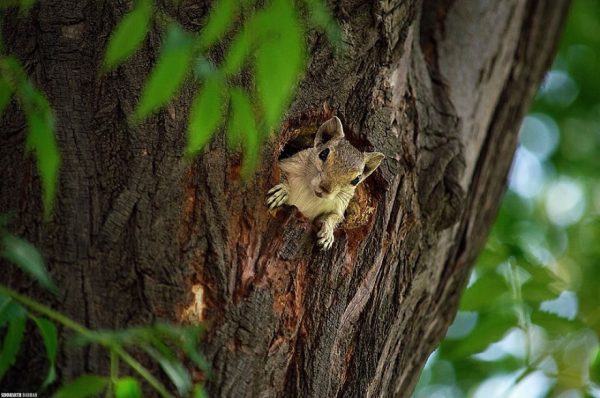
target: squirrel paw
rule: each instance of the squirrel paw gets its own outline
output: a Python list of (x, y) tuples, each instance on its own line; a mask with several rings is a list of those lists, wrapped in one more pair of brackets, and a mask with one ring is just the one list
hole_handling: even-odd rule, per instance
[(284, 184), (278, 184), (269, 190), (267, 200), (267, 206), (271, 209), (278, 207), (286, 203), (288, 198), (288, 187)]
[(326, 250), (330, 249), (334, 241), (334, 237), (333, 228), (331, 228), (325, 225), (323, 225), (317, 235), (318, 239), (317, 243), (321, 248), (321, 250)]

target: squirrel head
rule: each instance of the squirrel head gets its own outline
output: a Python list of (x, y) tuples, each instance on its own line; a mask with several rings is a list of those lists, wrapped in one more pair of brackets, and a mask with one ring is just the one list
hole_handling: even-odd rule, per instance
[[(309, 161), (317, 172), (309, 178), (309, 182), (316, 196), (323, 198), (331, 199), (340, 194), (346, 194), (350, 195), (348, 199), (353, 195), (357, 186), (376, 170), (385, 156), (379, 152), (361, 152), (346, 140), (340, 119), (334, 116), (320, 126), (317, 132)], [(331, 137), (328, 141), (323, 142), (324, 134)]]

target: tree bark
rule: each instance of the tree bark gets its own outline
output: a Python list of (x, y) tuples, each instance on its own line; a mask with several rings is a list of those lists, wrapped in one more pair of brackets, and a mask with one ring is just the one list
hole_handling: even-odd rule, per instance
[[(118, 328), (150, 322), (158, 318), (209, 324), (203, 348), (215, 371), (207, 386), (211, 396), (308, 396), (315, 397), (410, 396), (426, 359), (442, 338), (456, 311), (461, 291), (496, 213), (517, 140), (518, 126), (553, 55), (569, 1), (392, 0), (376, 2), (345, 0), (330, 4), (343, 29), (344, 52), (337, 57), (322, 34), (310, 32), (308, 45), (312, 59), (279, 135), (264, 147), (261, 165), (250, 183), (239, 180), (240, 156), (227, 150), (221, 135), (191, 164), (182, 159), (188, 113), (195, 87), (187, 85), (172, 104), (137, 127), (126, 123), (159, 48), (158, 28), (152, 31), (142, 50), (115, 72), (103, 76), (99, 71), (109, 33), (129, 7), (117, 2), (46, 0), (36, 5), (28, 17), (5, 16), (4, 33), (7, 51), (17, 54), (38, 86), (47, 94), (57, 117), (57, 134), (63, 160), (54, 218), (43, 224), (39, 183), (33, 158), (24, 156), (25, 121), (14, 103), (2, 118), (0, 212), (15, 212), (13, 230), (39, 246), (61, 291), (60, 299), (45, 298), (70, 316), (92, 328)], [(264, 204), (266, 191), (279, 180), (275, 162), (285, 143), (301, 129), (318, 124), (333, 112), (342, 119), (349, 138), (358, 148), (382, 151), (387, 158), (360, 193), (355, 218), (340, 227), (332, 250), (323, 253), (316, 247), (315, 228), (291, 208), (271, 216)], [(87, 372), (107, 373), (108, 359), (103, 351), (62, 344), (59, 359), (62, 381)], [(169, 12), (190, 29), (199, 29), (209, 6), (184, 0)], [(27, 364), (16, 367), (30, 374), (11, 381), (13, 388), (28, 387), (43, 377), (43, 352), (29, 347)], [(14, 273), (1, 279), (29, 293), (33, 290), (21, 274)]]

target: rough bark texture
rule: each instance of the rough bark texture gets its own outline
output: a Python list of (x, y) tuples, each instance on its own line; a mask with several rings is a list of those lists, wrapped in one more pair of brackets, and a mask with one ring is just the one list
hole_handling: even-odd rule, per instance
[[(92, 328), (112, 328), (149, 322), (157, 318), (207, 322), (211, 325), (203, 347), (214, 368), (214, 379), (207, 385), (211, 395), (227, 397), (254, 396), (409, 396), (428, 355), (440, 341), (454, 315), (461, 290), (495, 216), (517, 140), (518, 124), (551, 60), (569, 1), (394, 0), (374, 2), (344, 0), (330, 4), (343, 29), (346, 51), (337, 58), (323, 36), (314, 32), (309, 36), (310, 64), (280, 136), (264, 148), (262, 164), (251, 184), (239, 182), (240, 156), (227, 151), (220, 137), (191, 165), (182, 160), (187, 112), (194, 87), (186, 87), (174, 103), (136, 128), (126, 124), (158, 49), (157, 28), (135, 58), (108, 76), (99, 73), (107, 36), (129, 5), (115, 2), (43, 0), (27, 18), (9, 14), (4, 29), (7, 50), (18, 55), (37, 84), (47, 93), (58, 120), (57, 135), (64, 162), (53, 221), (42, 224), (39, 185), (33, 158), (23, 156), (26, 123), (14, 103), (2, 119), (0, 212), (15, 212), (14, 231), (39, 245), (63, 294), (52, 304)], [(324, 102), (344, 121), (350, 139), (359, 147), (384, 152), (387, 158), (362, 192), (373, 213), (357, 225), (347, 225), (338, 231), (333, 249), (322, 253), (315, 246), (315, 229), (291, 208), (270, 216), (264, 205), (265, 192), (279, 179), (274, 165), (279, 152), (296, 127), (322, 121), (329, 111), (320, 111)], [(63, 344), (60, 354), (60, 375), (64, 381), (86, 372), (106, 372), (108, 362), (104, 352)], [(9, 379), (10, 387), (28, 389), (43, 377), (44, 361), (40, 347), (31, 346), (20, 369), (30, 376)], [(191, 29), (199, 29), (208, 5), (185, 1), (170, 12)], [(31, 293), (32, 289), (21, 274), (3, 277), (3, 281)]]

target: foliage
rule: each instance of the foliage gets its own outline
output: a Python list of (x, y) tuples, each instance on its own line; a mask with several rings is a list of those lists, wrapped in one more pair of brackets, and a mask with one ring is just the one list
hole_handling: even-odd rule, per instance
[[(228, 120), (227, 141), (232, 147), (243, 147), (245, 175), (249, 175), (257, 161), (260, 144), (278, 125), (291, 99), (306, 62), (304, 33), (306, 26), (312, 24), (325, 30), (329, 37), (337, 43), (338, 30), (323, 3), (316, 0), (305, 1), (310, 19), (305, 21), (294, 0), (273, 0), (255, 5), (253, 1), (221, 0), (215, 3), (201, 31), (197, 33), (186, 31), (175, 22), (170, 22), (158, 59), (142, 92), (140, 101), (132, 117), (132, 121), (139, 122), (169, 102), (191, 75), (197, 90), (190, 114), (186, 152), (188, 156), (198, 154), (212, 138), (217, 130)], [(138, 0), (130, 13), (123, 18), (110, 38), (104, 64), (107, 70), (113, 69), (129, 57), (141, 46), (150, 26), (153, 15), (159, 12), (149, 0)], [(219, 64), (213, 61), (212, 50), (218, 46), (225, 55)], [(252, 84), (241, 84), (240, 73), (247, 70), (252, 78)], [(224, 49), (224, 43), (230, 44)]]
[[(177, 94), (184, 83), (189, 82), (197, 88), (196, 98), (192, 105), (188, 127), (188, 141), (185, 154), (190, 157), (199, 154), (222, 125), (235, 127), (226, 129), (228, 142), (232, 148), (242, 147), (244, 155), (243, 166), (244, 176), (250, 176), (258, 160), (260, 145), (277, 127), (289, 103), (306, 64), (305, 27), (313, 26), (323, 29), (334, 44), (341, 44), (339, 29), (321, 0), (305, 0), (304, 4), (308, 12), (299, 12), (300, 6), (293, 0), (273, 0), (255, 3), (251, 0), (220, 0), (215, 2), (201, 32), (189, 32), (162, 12), (151, 0), (136, 0), (131, 11), (123, 17), (110, 36), (103, 64), (104, 72), (109, 73), (130, 58), (143, 44), (152, 26), (165, 26), (164, 39), (157, 60), (146, 82), (139, 102), (130, 119), (134, 124), (140, 122), (169, 103)], [(61, 160), (55, 136), (54, 116), (47, 98), (34, 85), (17, 59), (0, 51), (0, 115), (15, 97), (27, 118), (28, 130), (26, 150), (35, 152), (43, 190), (44, 216), (49, 220), (55, 198)], [(32, 7), (34, 0), (0, 1), (0, 9), (18, 7), (24, 13)], [(215, 63), (211, 55), (218, 46), (225, 53), (221, 64)], [(243, 84), (240, 76), (245, 70), (252, 80)]]
[[(56, 361), (59, 344), (57, 325), (62, 326), (76, 333), (76, 342), (82, 345), (95, 344), (107, 350), (111, 363), (111, 373), (109, 377), (98, 375), (83, 375), (58, 389), (54, 397), (83, 397), (94, 396), (104, 391), (117, 397), (142, 397), (138, 379), (119, 376), (120, 362), (124, 363), (163, 397), (172, 397), (168, 389), (135, 359), (131, 355), (127, 350), (140, 349), (158, 363), (175, 387), (180, 396), (200, 396), (203, 388), (198, 384), (194, 385), (188, 370), (188, 363), (199, 369), (206, 375), (210, 375), (210, 370), (206, 361), (197, 349), (198, 339), (202, 329), (198, 326), (179, 327), (166, 323), (156, 323), (152, 326), (136, 327), (114, 331), (103, 330), (93, 331), (81, 325), (62, 314), (26, 296), (20, 294), (0, 284), (0, 331), (5, 330), (4, 337), (0, 350), (0, 382), (15, 362), (25, 333), (25, 326), (28, 319), (35, 324), (44, 344), (48, 361), (48, 373), (41, 387), (42, 391), (56, 381)], [(0, 231), (0, 245), (2, 257), (12, 262), (50, 291), (56, 293), (56, 288), (45, 268), (41, 255), (34, 246), (8, 233), (2, 224)], [(180, 360), (185, 355), (186, 362)]]
[[(290, 101), (305, 64), (305, 29), (311, 25), (324, 30), (334, 44), (340, 45), (339, 31), (322, 0), (305, 0), (306, 13), (292, 0), (272, 0), (255, 4), (250, 0), (220, 0), (214, 4), (201, 32), (189, 32), (168, 17), (150, 0), (136, 0), (131, 11), (117, 25), (109, 39), (103, 65), (104, 72), (109, 73), (131, 57), (143, 44), (152, 26), (164, 26), (164, 39), (157, 60), (146, 82), (138, 105), (129, 120), (137, 124), (170, 102), (184, 83), (189, 82), (199, 88), (191, 107), (186, 154), (192, 156), (199, 153), (223, 124), (227, 126), (227, 142), (231, 148), (244, 148), (243, 175), (250, 176), (257, 162), (261, 143), (278, 125)], [(141, 350), (158, 363), (180, 396), (206, 397), (202, 385), (193, 383), (188, 368), (191, 364), (210, 377), (208, 365), (196, 348), (201, 327), (178, 327), (164, 323), (115, 331), (93, 331), (39, 302), (0, 285), (0, 333), (3, 337), (0, 353), (0, 382), (15, 362), (25, 334), (27, 320), (32, 321), (43, 341), (48, 359), (48, 373), (40, 389), (44, 390), (56, 382), (56, 363), (59, 344), (58, 325), (75, 332), (79, 344), (96, 344), (107, 350), (111, 363), (111, 375), (83, 375), (58, 389), (54, 397), (87, 397), (106, 392), (106, 396), (138, 397), (142, 395), (138, 378), (119, 376), (120, 364), (125, 363), (133, 373), (164, 397), (171, 395), (166, 387), (128, 353), (130, 349)], [(28, 76), (19, 60), (3, 51), (0, 36), (0, 115), (14, 99), (26, 116), (28, 128), (26, 150), (35, 152), (43, 193), (44, 215), (49, 220), (55, 199), (61, 160), (55, 136), (55, 122), (49, 101)], [(16, 265), (51, 293), (58, 294), (58, 290), (47, 272), (41, 255), (34, 245), (5, 231), (6, 219), (0, 219), (0, 256)], [(34, 0), (0, 1), (0, 8), (19, 7), (24, 14), (32, 7)], [(216, 64), (211, 57), (214, 47), (223, 48), (228, 43), (221, 64)], [(241, 72), (253, 82), (241, 84)]]
[(0, 114), (4, 111), (13, 97), (17, 100), (26, 115), (28, 127), (26, 146), (26, 150), (36, 153), (38, 170), (42, 182), (44, 213), (46, 220), (50, 215), (55, 197), (60, 165), (60, 157), (54, 131), (54, 117), (47, 99), (33, 84), (26, 74), (20, 62), (13, 56), (0, 54)]
[(600, 278), (598, 238), (600, 234), (600, 186), (598, 182), (600, 135), (600, 112), (598, 97), (600, 84), (600, 3), (586, 0), (576, 0), (573, 5), (556, 60), (521, 128), (520, 144), (511, 173), (509, 189), (505, 196), (499, 216), (462, 299), (459, 312), (444, 341), (428, 361), (416, 392), (415, 397), (452, 397), (473, 396), (477, 397), (600, 396), (600, 354), (597, 346), (600, 333)]

